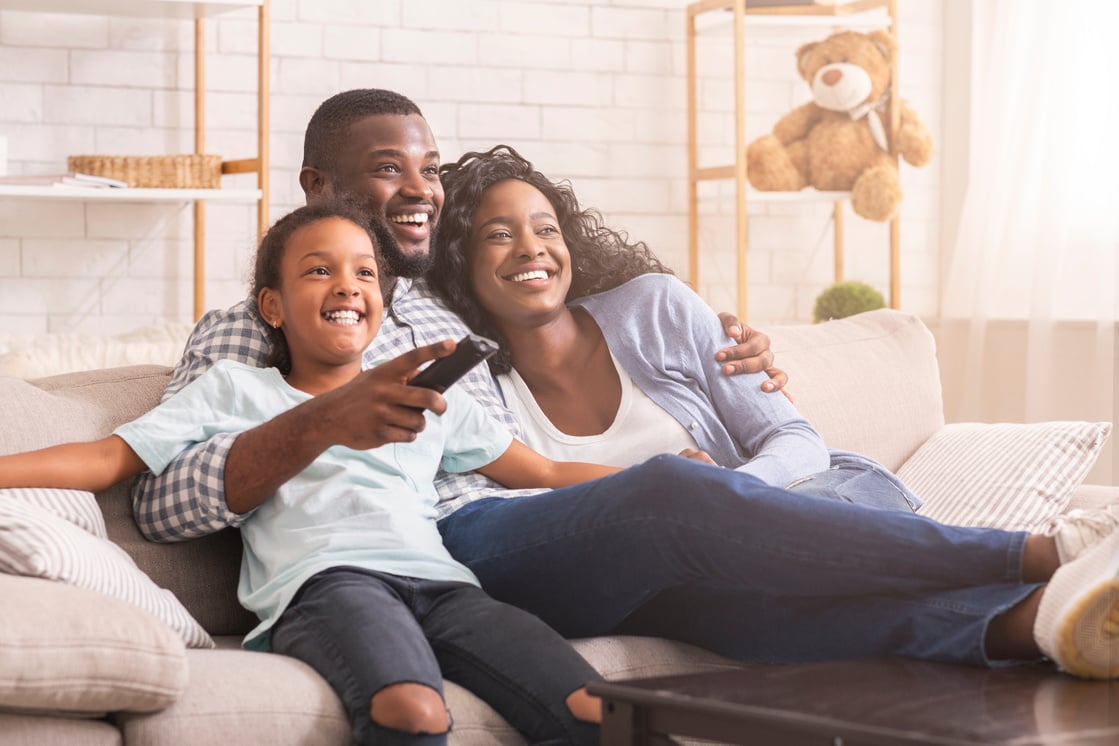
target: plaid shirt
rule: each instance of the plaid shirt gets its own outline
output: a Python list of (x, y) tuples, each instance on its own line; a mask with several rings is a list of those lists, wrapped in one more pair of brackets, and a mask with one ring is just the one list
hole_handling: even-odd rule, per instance
[[(226, 507), (224, 492), (224, 465), (236, 434), (220, 434), (181, 453), (159, 477), (146, 472), (140, 477), (133, 494), (134, 515), (142, 532), (149, 540), (166, 542), (194, 538), (242, 523), (250, 514), (235, 514)], [(198, 322), (189, 339), (183, 357), (163, 395), (164, 401), (206, 371), (219, 359), (229, 359), (259, 367), (264, 365), (268, 350), (265, 325), (245, 300), (228, 309), (210, 311)], [(393, 358), (413, 348), (449, 338), (459, 339), (469, 331), (461, 319), (436, 298), (423, 280), (398, 279), (379, 333), (364, 354), (363, 363), (367, 368), (375, 361)], [(438, 508), (440, 518), (473, 500), (486, 496), (512, 497), (541, 490), (508, 490), (476, 472), (451, 474), (440, 471), (435, 484), (441, 499)], [(519, 436), (519, 426), (504, 404), (498, 386), (485, 364), (474, 368), (456, 384), (473, 396), (493, 418)]]

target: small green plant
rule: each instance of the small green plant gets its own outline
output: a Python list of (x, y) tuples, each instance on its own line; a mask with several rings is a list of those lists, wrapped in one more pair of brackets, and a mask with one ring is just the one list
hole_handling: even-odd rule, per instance
[(832, 319), (839, 319), (859, 313), (886, 307), (883, 295), (872, 287), (864, 283), (856, 281), (844, 281), (835, 283), (826, 289), (817, 297), (813, 314), (815, 323)]

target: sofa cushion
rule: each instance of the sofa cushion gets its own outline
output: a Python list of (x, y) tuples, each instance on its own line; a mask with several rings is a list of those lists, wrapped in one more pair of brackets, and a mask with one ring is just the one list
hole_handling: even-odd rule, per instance
[[(280, 743), (350, 744), (350, 725), (341, 704), (326, 682), (301, 661), (281, 655), (232, 649), (240, 642), (235, 637), (218, 637), (218, 650), (187, 650), (192, 680), (174, 705), (154, 714), (121, 713), (114, 716), (129, 743), (180, 743), (235, 742), (240, 746), (262, 746)], [(655, 638), (615, 636), (574, 640), (573, 645), (604, 677), (616, 679), (734, 669), (735, 662), (689, 645)], [(521, 746), (525, 742), (493, 709), (461, 687), (445, 681), (445, 698), (454, 721), (453, 742), (457, 746)]]
[(1024, 423), (956, 423), (946, 425), (924, 444), (898, 471), (898, 477), (926, 502), (918, 512), (941, 522), (954, 525), (995, 527), (1011, 530), (1039, 530), (1053, 517), (1065, 511), (1073, 493), (1095, 462), (1111, 430), (1111, 423), (1069, 422)]
[(10, 499), (0, 501), (0, 572), (59, 581), (112, 596), (143, 609), (166, 624), (190, 647), (213, 647), (211, 638), (171, 592), (160, 588), (138, 569), (129, 555), (107, 539), (91, 534), (36, 505)]
[[(185, 687), (187, 674), (184, 644), (171, 629), (137, 607), (95, 592), (45, 580), (0, 574), (0, 629), (5, 630), (0, 642), (0, 708), (98, 714), (116, 710), (154, 711), (171, 704)], [(42, 738), (39, 743), (71, 741)]]
[(46, 744), (65, 744), (65, 746), (118, 746), (122, 743), (119, 729), (104, 721), (85, 718), (81, 719), (42, 715), (0, 712), (0, 731), (3, 735), (2, 742), (5, 746), (42, 746)]
[(127, 743), (148, 744), (236, 744), (240, 746), (271, 746), (279, 744), (349, 745), (352, 741), (349, 722), (341, 703), (326, 682), (301, 661), (282, 655), (236, 649), (238, 638), (218, 638), (218, 650), (191, 650), (186, 653), (191, 681), (176, 702), (160, 712), (151, 714), (121, 713), (115, 717)]
[(813, 325), (774, 326), (767, 329), (778, 366), (789, 374), (788, 388), (798, 410), (813, 423), (829, 447), (866, 454), (895, 472), (919, 447), (944, 424), (940, 379), (934, 339), (919, 317), (887, 308)]

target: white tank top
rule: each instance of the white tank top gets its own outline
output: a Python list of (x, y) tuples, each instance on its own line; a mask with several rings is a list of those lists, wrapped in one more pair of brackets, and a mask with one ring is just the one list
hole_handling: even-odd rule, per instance
[(540, 408), (523, 378), (514, 370), (497, 377), (508, 407), (520, 423), (522, 440), (536, 451), (554, 460), (589, 462), (621, 467), (630, 466), (660, 453), (677, 453), (686, 448), (697, 448), (696, 441), (687, 430), (636, 386), (615, 359), (611, 356), (621, 382), (622, 394), (619, 408), (610, 427), (602, 434), (586, 436), (568, 435), (558, 430)]

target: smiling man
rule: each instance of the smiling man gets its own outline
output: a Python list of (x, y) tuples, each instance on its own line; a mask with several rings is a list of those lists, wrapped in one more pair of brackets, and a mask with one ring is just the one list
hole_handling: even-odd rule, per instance
[[(431, 265), (430, 240), (443, 204), (443, 190), (438, 177), (440, 157), (435, 138), (416, 103), (398, 93), (380, 89), (356, 89), (336, 94), (322, 103), (308, 122), (300, 180), (308, 205), (342, 198), (361, 207), (369, 216), (379, 244), (380, 281), (386, 312), (380, 332), (363, 358), (368, 365), (447, 338), (459, 339), (470, 330), (430, 291), (422, 277)], [(363, 408), (354, 406), (362, 394), (344, 387), (336, 397), (320, 397), (292, 411), (284, 421), (243, 435), (224, 434), (185, 451), (160, 477), (142, 476), (134, 493), (134, 515), (143, 534), (153, 541), (178, 541), (203, 536), (244, 520), (227, 509), (225, 489), (263, 489), (304, 459), (308, 464), (320, 442), (308, 443), (313, 436), (340, 443), (359, 437), (366, 425)], [(268, 331), (250, 298), (227, 309), (210, 311), (197, 323), (163, 396), (165, 400), (222, 358), (263, 366), (268, 355)], [(437, 483), (442, 517), (477, 498), (507, 492), (480, 474), (440, 474)], [(516, 433), (520, 431), (485, 366), (478, 366), (457, 383), (478, 400), (489, 413)], [(742, 373), (767, 369), (773, 363), (766, 336), (745, 329), (746, 342), (724, 350), (723, 366)], [(226, 463), (234, 441), (242, 457)], [(785, 379), (778, 371), (776, 390)], [(327, 435), (321, 432), (328, 422), (332, 429)]]

